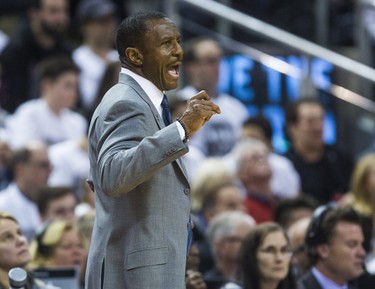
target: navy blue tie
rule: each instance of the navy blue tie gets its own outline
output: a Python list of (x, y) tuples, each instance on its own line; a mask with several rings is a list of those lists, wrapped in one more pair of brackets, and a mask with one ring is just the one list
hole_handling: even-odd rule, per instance
[(170, 125), (172, 123), (172, 119), (170, 110), (168, 100), (166, 95), (164, 93), (162, 103), (161, 102), (162, 109), (162, 114), (163, 120), (166, 126)]

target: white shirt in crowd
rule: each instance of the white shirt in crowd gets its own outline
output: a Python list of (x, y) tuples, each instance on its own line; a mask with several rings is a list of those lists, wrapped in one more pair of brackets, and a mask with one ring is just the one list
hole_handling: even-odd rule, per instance
[(45, 100), (41, 99), (33, 99), (21, 104), (14, 114), (10, 115), (7, 121), (7, 130), (8, 142), (12, 148), (18, 148), (23, 146), (32, 141), (41, 141), (49, 145), (71, 139), (79, 139), (85, 136), (87, 132), (87, 122), (85, 118), (78, 113), (66, 108), (61, 111), (57, 116), (48, 106)]
[(81, 71), (80, 74), (80, 90), (82, 103), (83, 107), (88, 108), (94, 103), (100, 83), (106, 69), (107, 61), (118, 61), (118, 54), (116, 50), (112, 50), (107, 54), (106, 60), (99, 56), (95, 53), (86, 45), (82, 45), (75, 49), (72, 54), (72, 58)]
[(18, 187), (15, 183), (11, 183), (7, 188), (0, 192), (0, 211), (9, 213), (17, 220), (23, 233), (27, 238), (30, 241), (40, 229), (42, 225), (37, 205), (23, 194), (20, 191)]

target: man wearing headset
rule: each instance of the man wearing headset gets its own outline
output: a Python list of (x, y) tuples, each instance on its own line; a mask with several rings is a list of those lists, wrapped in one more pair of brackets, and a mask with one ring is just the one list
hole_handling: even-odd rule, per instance
[(310, 262), (312, 266), (309, 272), (304, 275), (299, 281), (299, 289), (362, 289), (359, 285), (358, 278), (364, 274), (364, 263), (366, 252), (363, 246), (365, 240), (362, 225), (361, 218), (355, 211), (350, 208), (335, 208), (329, 205), (317, 207), (314, 213), (313, 218), (309, 226), (306, 236), (306, 243)]

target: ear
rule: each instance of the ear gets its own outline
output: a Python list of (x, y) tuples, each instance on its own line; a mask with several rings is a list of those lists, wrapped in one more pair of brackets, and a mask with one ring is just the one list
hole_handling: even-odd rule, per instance
[(143, 56), (139, 49), (131, 47), (127, 47), (129, 48), (126, 48), (125, 53), (126, 56), (129, 61), (136, 66), (141, 66), (143, 63)]
[(329, 246), (328, 244), (321, 244), (323, 245), (318, 245), (316, 248), (316, 250), (318, 254), (321, 259), (326, 259), (329, 255), (330, 251)]

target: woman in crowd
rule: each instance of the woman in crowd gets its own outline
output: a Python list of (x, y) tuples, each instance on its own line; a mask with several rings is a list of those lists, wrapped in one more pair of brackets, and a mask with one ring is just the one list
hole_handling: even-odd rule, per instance
[(37, 236), (31, 245), (31, 249), (32, 259), (29, 265), (30, 269), (61, 267), (77, 267), (81, 273), (84, 266), (84, 248), (81, 236), (75, 224), (76, 223), (60, 220), (56, 220), (47, 223), (44, 229)]
[[(31, 259), (28, 242), (26, 238), (22, 233), (18, 224), (17, 220), (12, 216), (6, 213), (0, 212), (0, 289), (6, 289), (10, 288), (9, 280), (8, 275), (9, 270), (13, 268), (18, 267), (24, 268), (28, 264)], [(34, 281), (31, 275), (29, 274), (27, 279), (27, 283), (24, 289), (36, 289), (40, 287), (37, 285), (38, 281)]]
[(239, 256), (240, 256), (238, 271), (238, 285), (231, 283), (226, 284), (223, 289), (296, 289), (296, 284), (290, 269), (291, 253), (288, 237), (281, 226), (273, 222), (264, 222), (259, 225), (247, 235), (243, 242)]

